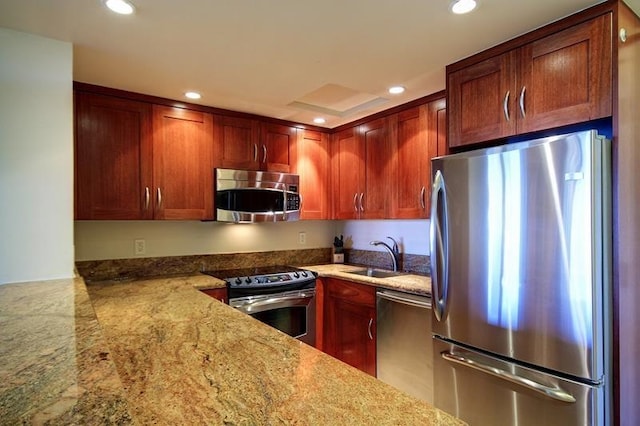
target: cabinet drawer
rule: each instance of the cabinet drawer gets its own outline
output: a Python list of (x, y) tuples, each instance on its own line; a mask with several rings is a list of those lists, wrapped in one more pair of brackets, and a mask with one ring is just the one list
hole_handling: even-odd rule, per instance
[(335, 279), (328, 279), (326, 293), (328, 296), (342, 299), (347, 299), (350, 303), (367, 305), (370, 306), (375, 306), (375, 288), (364, 284), (351, 283), (351, 282)]

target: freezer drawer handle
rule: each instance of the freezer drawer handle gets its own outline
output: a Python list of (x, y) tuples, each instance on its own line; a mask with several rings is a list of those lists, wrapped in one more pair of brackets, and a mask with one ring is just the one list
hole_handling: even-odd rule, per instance
[(498, 368), (483, 364), (473, 359), (464, 356), (458, 353), (445, 351), (441, 353), (442, 358), (448, 361), (472, 368), (485, 373), (511, 382), (525, 387), (554, 399), (562, 402), (573, 403), (577, 400), (570, 394), (559, 388), (553, 388), (534, 381), (530, 379), (519, 376)]

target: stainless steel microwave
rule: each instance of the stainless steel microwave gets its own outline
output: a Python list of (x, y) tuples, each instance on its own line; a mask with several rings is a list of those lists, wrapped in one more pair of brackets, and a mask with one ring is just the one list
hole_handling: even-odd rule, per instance
[(300, 216), (301, 198), (299, 191), (299, 176), (294, 174), (272, 172), (225, 169), (217, 168), (215, 172), (215, 208), (217, 221), (242, 223), (290, 221), (298, 220)]

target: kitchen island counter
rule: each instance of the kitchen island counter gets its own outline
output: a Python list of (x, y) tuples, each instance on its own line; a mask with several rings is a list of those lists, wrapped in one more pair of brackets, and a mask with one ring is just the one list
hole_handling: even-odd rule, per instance
[[(199, 292), (196, 288), (209, 288), (222, 285), (210, 277), (196, 275), (187, 277), (156, 278), (129, 282), (97, 282), (86, 285), (79, 279), (57, 285), (47, 282), (33, 286), (29, 284), (0, 286), (3, 378), (0, 407), (3, 418), (28, 423), (137, 424), (391, 424), (458, 425), (462, 422), (256, 320)], [(64, 319), (61, 334), (54, 325), (59, 319)], [(54, 313), (61, 308), (65, 314)], [(38, 346), (28, 346), (42, 340)], [(38, 326), (24, 328), (30, 323)]]

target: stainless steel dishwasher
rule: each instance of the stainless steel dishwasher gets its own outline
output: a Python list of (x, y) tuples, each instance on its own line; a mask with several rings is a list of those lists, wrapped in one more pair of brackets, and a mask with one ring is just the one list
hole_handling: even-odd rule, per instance
[(433, 404), (433, 372), (431, 322), (431, 298), (427, 296), (419, 296), (412, 294), (384, 289), (377, 290), (377, 378), (411, 395)]

